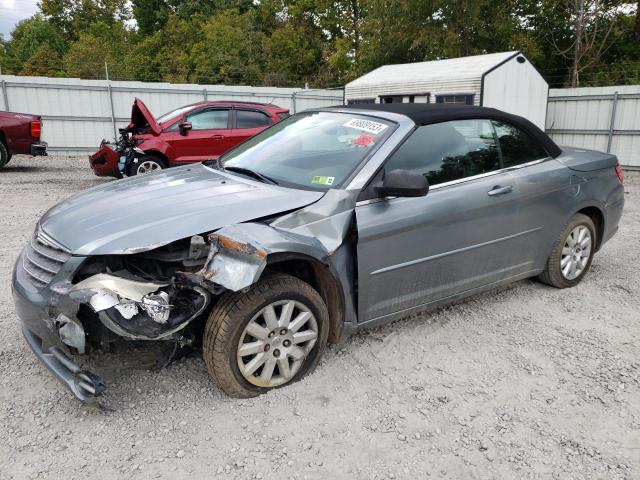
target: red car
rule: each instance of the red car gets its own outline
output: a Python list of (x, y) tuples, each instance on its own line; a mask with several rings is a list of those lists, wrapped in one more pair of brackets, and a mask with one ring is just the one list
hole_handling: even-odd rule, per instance
[(7, 164), (11, 158), (13, 154), (46, 155), (47, 143), (41, 141), (42, 123), (40, 116), (27, 114), (0, 111), (0, 168)]
[(100, 150), (89, 157), (91, 167), (97, 176), (111, 176), (119, 178), (125, 175), (130, 176), (174, 166), (217, 158), (228, 150), (272, 125), (289, 116), (289, 110), (274, 105), (246, 102), (217, 101), (213, 102), (204, 101), (182, 107), (165, 114), (156, 119), (141, 100), (136, 98), (133, 105), (130, 124), (124, 129), (120, 129), (121, 136), (115, 144), (103, 141)]

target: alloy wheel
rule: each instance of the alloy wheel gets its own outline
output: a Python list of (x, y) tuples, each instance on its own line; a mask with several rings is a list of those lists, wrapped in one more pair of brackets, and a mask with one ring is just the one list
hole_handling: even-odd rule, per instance
[(592, 244), (592, 238), (590, 230), (585, 225), (578, 225), (571, 231), (565, 240), (561, 255), (561, 261), (560, 266), (562, 274), (567, 280), (573, 280), (580, 276), (587, 266), (591, 254)]
[(136, 170), (137, 175), (138, 174), (143, 174), (162, 169), (162, 166), (158, 163), (154, 161), (146, 160), (139, 164)]
[(252, 384), (260, 387), (269, 388), (285, 384), (294, 378), (316, 343), (319, 334), (317, 321), (310, 309), (300, 302), (292, 300), (281, 300), (272, 303), (261, 309), (248, 323), (241, 335), (237, 350), (237, 360), (239, 369), (244, 378)]

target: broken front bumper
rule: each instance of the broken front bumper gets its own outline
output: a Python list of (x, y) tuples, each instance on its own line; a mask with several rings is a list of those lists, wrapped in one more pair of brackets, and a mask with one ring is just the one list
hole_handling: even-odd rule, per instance
[(88, 401), (102, 393), (105, 384), (95, 374), (81, 369), (72, 359), (72, 355), (84, 354), (91, 345), (105, 345), (117, 338), (152, 341), (163, 340), (186, 343), (182, 330), (209, 306), (210, 294), (201, 287), (139, 281), (106, 274), (96, 274), (74, 284), (72, 280), (87, 258), (72, 255), (42, 243), (37, 235), (19, 256), (13, 272), (12, 287), (15, 309), (22, 323), (23, 334), (35, 354), (79, 400)]
[[(12, 280), (12, 291), (16, 311), (22, 323), (22, 331), (27, 343), (37, 357), (54, 375), (59, 381), (73, 393), (75, 397), (84, 402), (92, 401), (102, 394), (105, 388), (104, 382), (96, 375), (83, 369), (72, 360), (68, 346), (63, 343), (51, 319), (52, 309), (52, 298), (50, 289), (36, 289), (21, 268), (14, 268)], [(20, 265), (23, 260), (24, 252), (19, 258), (16, 266)]]
[(96, 175), (101, 177), (108, 176), (116, 178), (122, 178), (122, 175), (119, 170), (118, 164), (121, 154), (106, 144), (103, 144), (97, 152), (89, 156), (89, 160), (90, 166)]
[(66, 354), (60, 348), (55, 346), (45, 347), (45, 345), (40, 337), (23, 325), (23, 334), (28, 344), (34, 353), (47, 368), (73, 393), (75, 397), (84, 402), (90, 402), (94, 400), (104, 392), (105, 385), (101, 378), (91, 372), (82, 369)]

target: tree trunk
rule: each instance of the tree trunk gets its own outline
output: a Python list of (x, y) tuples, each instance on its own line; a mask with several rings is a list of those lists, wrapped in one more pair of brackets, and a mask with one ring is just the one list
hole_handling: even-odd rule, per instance
[(635, 21), (635, 27), (634, 32), (635, 40), (639, 42), (640, 42), (640, 0), (638, 0)]
[(353, 40), (354, 54), (354, 58), (357, 62), (359, 56), (360, 44), (360, 31), (359, 27), (360, 23), (360, 11), (358, 3), (359, 0), (352, 0), (351, 3), (353, 23), (353, 30), (354, 36)]
[(579, 86), (579, 79), (578, 72), (581, 52), (583, 32), (584, 27), (585, 1), (583, 0), (575, 0), (578, 8), (576, 13), (575, 28), (575, 36), (576, 34), (574, 49), (570, 82), (570, 86), (574, 88)]

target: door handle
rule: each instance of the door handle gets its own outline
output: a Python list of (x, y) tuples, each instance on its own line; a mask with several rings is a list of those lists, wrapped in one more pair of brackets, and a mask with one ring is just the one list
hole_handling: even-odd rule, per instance
[(210, 138), (217, 140), (223, 139), (226, 137), (223, 135), (214, 135)]
[(501, 186), (497, 185), (492, 188), (487, 194), (490, 196), (496, 196), (510, 193), (513, 189), (512, 186)]

